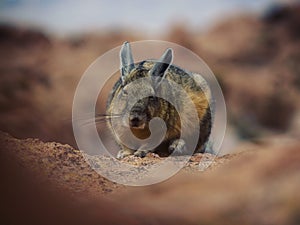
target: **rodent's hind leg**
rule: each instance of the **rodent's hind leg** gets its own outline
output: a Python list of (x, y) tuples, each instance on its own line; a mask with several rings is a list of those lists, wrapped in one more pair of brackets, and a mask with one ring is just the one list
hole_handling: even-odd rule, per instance
[(176, 139), (172, 141), (171, 141), (169, 146), (168, 149), (170, 154), (172, 154), (174, 152), (175, 155), (182, 155), (187, 152), (186, 143), (183, 139)]
[(117, 155), (117, 159), (122, 159), (130, 155), (133, 155), (134, 151), (134, 150), (126, 148), (123, 148), (123, 149), (119, 151)]

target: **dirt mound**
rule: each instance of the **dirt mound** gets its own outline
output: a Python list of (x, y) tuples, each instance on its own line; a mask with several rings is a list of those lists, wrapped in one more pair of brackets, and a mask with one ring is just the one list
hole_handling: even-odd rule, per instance
[[(0, 133), (1, 153), (0, 162), (1, 185), (0, 189), (1, 197), (1, 219), (8, 224), (121, 224), (287, 224), (299, 224), (300, 196), (298, 189), (300, 182), (300, 159), (299, 142), (290, 142), (283, 147), (274, 147), (261, 146), (259, 150), (246, 152), (217, 158), (212, 170), (197, 173), (187, 170), (162, 183), (145, 187), (128, 187), (117, 185), (103, 178), (90, 169), (78, 151), (69, 146), (56, 143), (44, 143), (36, 139), (17, 140), (4, 133)], [(144, 159), (137, 159), (137, 165), (141, 160), (148, 164), (160, 158), (148, 157)], [(192, 162), (196, 162), (202, 155), (193, 157)]]
[[(3, 146), (4, 149), (9, 149), (8, 153), (14, 156), (21, 165), (37, 173), (42, 177), (44, 177), (64, 188), (68, 189), (72, 192), (76, 193), (80, 192), (85, 193), (91, 193), (94, 195), (111, 192), (121, 186), (105, 179), (95, 172), (85, 160), (93, 161), (100, 160), (97, 158), (102, 156), (90, 156), (80, 151), (75, 149), (69, 145), (63, 145), (58, 143), (52, 142), (45, 143), (37, 139), (27, 138), (29, 139), (19, 140), (14, 138), (7, 134), (2, 132), (0, 135), (0, 142)], [(206, 162), (212, 162), (210, 166), (212, 168), (227, 161), (226, 157), (215, 158), (215, 156), (207, 153), (208, 154), (197, 154), (192, 157), (185, 168), (186, 172), (199, 172), (199, 163), (203, 156), (206, 160)], [(123, 162), (136, 166), (151, 165), (161, 161), (164, 158), (160, 158), (157, 154), (151, 153), (144, 159), (132, 156), (123, 159)], [(110, 161), (108, 157), (103, 156), (104, 161)], [(107, 162), (107, 166), (112, 165)]]

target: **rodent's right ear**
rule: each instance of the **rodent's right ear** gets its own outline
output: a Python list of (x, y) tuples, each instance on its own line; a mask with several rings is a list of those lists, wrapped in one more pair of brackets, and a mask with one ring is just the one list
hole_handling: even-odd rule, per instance
[(125, 41), (120, 51), (120, 64), (121, 78), (124, 83), (124, 81), (126, 76), (130, 73), (133, 68), (134, 70), (134, 62), (132, 54), (131, 49), (129, 42)]

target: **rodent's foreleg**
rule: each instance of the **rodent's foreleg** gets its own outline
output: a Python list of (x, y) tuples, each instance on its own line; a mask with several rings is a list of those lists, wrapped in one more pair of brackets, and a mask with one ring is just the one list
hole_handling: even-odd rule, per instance
[(146, 156), (147, 154), (148, 153), (153, 151), (150, 150), (138, 149), (135, 153), (134, 151), (134, 156), (141, 157), (142, 158)]
[(140, 157), (141, 158), (145, 157), (148, 153), (153, 152), (155, 151), (155, 147), (154, 149), (147, 149), (150, 147), (146, 145), (148, 144), (144, 145), (143, 145), (139, 147), (139, 149), (134, 152), (134, 156)]
[(123, 149), (119, 151), (117, 155), (117, 159), (121, 159), (126, 157), (132, 155), (142, 158), (146, 156), (148, 152), (154, 152), (151, 150), (146, 150), (142, 148), (142, 147), (137, 150), (127, 149), (129, 148), (123, 147)]
[(123, 148), (123, 149), (119, 151), (117, 155), (117, 159), (122, 159), (130, 155), (133, 155), (134, 151), (134, 150), (126, 148)]
[(187, 151), (186, 146), (186, 142), (182, 139), (176, 139), (172, 141), (171, 142), (168, 148), (169, 152), (169, 153), (173, 153), (174, 151), (174, 154), (178, 155), (182, 155), (183, 154)]

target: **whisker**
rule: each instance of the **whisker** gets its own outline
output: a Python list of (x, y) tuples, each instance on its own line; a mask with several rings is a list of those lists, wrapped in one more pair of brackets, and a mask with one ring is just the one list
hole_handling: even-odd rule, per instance
[(106, 116), (112, 117), (116, 116), (120, 116), (123, 114), (95, 114), (95, 117), (108, 117)]
[(105, 114), (91, 114), (91, 116), (85, 117), (81, 117), (73, 118), (73, 121), (77, 121), (86, 120), (97, 118), (106, 117), (118, 117), (122, 115), (120, 114), (113, 114), (109, 115)]
[(121, 113), (120, 115), (111, 115), (99, 114), (95, 114), (97, 115), (93, 118), (88, 119), (84, 121), (85, 122), (81, 124), (82, 126), (89, 125), (93, 124), (94, 123), (98, 124), (102, 122), (106, 122), (108, 119), (115, 118), (119, 118), (121, 117)]

